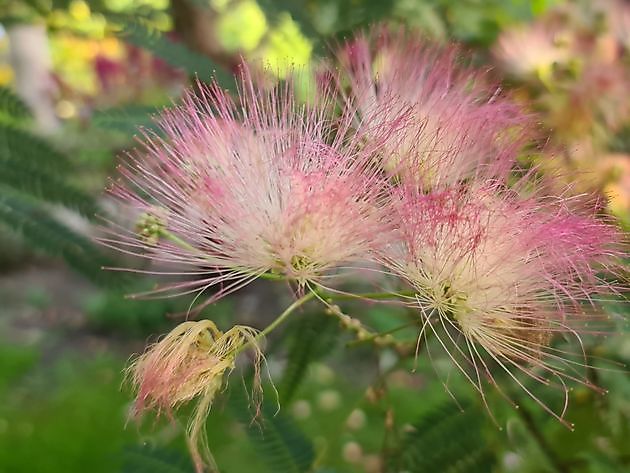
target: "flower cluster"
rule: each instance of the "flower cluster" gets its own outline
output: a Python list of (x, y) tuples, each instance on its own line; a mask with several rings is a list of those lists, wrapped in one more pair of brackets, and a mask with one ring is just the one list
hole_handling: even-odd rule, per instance
[[(186, 279), (155, 292), (198, 293), (213, 292), (204, 305), (259, 278), (280, 279), (314, 295), (322, 291), (341, 290), (336, 277), (361, 267), (379, 271), (398, 282), (399, 290), (389, 295), (412, 308), (421, 337), (433, 336), (482, 395), (484, 380), (494, 381), (493, 369), (502, 369), (533, 398), (521, 374), (547, 384), (555, 377), (563, 387), (566, 379), (580, 379), (570, 360), (550, 344), (556, 333), (577, 335), (595, 309), (587, 304), (614, 288), (600, 274), (613, 268), (619, 254), (617, 230), (585, 199), (544, 195), (532, 172), (521, 174), (515, 160), (529, 134), (529, 117), (482, 74), (461, 63), (457, 48), (434, 46), (408, 32), (392, 32), (380, 27), (341, 46), (337, 55), (340, 70), (324, 63), (312, 97), (300, 102), (290, 83), (270, 86), (243, 69), (236, 100), (217, 86), (198, 85), (175, 109), (164, 113), (158, 121), (162, 134), (144, 133), (144, 150), (129, 158), (111, 192), (138, 218), (136, 228), (115, 227), (103, 242), (122, 251), (183, 268), (164, 270)], [(186, 322), (146, 353), (130, 370), (139, 391), (136, 408), (171, 409), (194, 398), (200, 398), (198, 412), (205, 414), (240, 350), (232, 345), (255, 343), (259, 336), (240, 326), (222, 335), (210, 321)], [(304, 298), (293, 304), (278, 320), (283, 320)]]
[[(570, 181), (575, 193), (599, 191), (609, 196), (608, 208), (627, 224), (630, 213), (630, 155), (619, 153), (616, 134), (630, 124), (630, 108), (626, 99), (630, 91), (630, 76), (627, 65), (630, 55), (630, 6), (627, 2), (615, 0), (594, 0), (587, 2), (567, 2), (549, 9), (532, 23), (503, 31), (492, 49), (499, 67), (517, 81), (521, 99), (540, 110), (539, 120), (551, 130), (548, 147), (535, 162), (543, 170), (565, 176), (557, 181), (557, 193)], [(548, 159), (548, 153), (562, 154), (564, 159)]]

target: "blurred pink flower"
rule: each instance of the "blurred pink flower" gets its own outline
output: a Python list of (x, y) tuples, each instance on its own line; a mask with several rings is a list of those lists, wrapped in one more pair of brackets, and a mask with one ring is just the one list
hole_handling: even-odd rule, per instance
[(599, 294), (612, 292), (615, 288), (598, 277), (597, 271), (615, 266), (618, 235), (615, 228), (584, 212), (580, 215), (573, 209), (581, 207), (569, 199), (524, 197), (495, 183), (473, 183), (468, 187), (423, 194), (414, 189), (396, 189), (392, 199), (392, 216), (397, 235), (382, 249), (381, 260), (390, 270), (408, 283), (414, 294), (406, 299), (418, 309), (423, 321), (422, 333), (431, 332), (483, 397), (483, 378), (494, 382), (492, 364), (506, 371), (511, 378), (556, 417), (562, 418), (537, 399), (516, 374), (520, 372), (546, 384), (552, 384), (551, 377), (564, 388), (564, 377), (588, 383), (579, 373), (580, 362), (548, 344), (554, 334), (572, 334), (579, 340), (586, 323), (594, 320), (583, 303), (596, 300)]
[(630, 6), (625, 0), (598, 0), (595, 2), (604, 16), (608, 24), (607, 25), (612, 33), (625, 49), (630, 49)]
[(390, 31), (382, 26), (372, 29), (369, 35), (361, 35), (345, 45), (337, 54), (343, 70), (340, 89), (344, 92), (349, 85), (347, 101), (357, 108), (359, 114), (371, 123), (370, 131), (401, 118), (405, 123), (392, 132), (382, 151), (384, 167), (389, 171), (429, 187), (450, 185), (474, 174), (496, 175), (505, 172), (512, 165), (515, 153), (522, 141), (526, 118), (521, 109), (500, 94), (500, 90), (487, 82), (485, 74), (461, 64), (460, 51), (455, 47), (441, 47), (423, 40), (419, 35), (402, 30)]

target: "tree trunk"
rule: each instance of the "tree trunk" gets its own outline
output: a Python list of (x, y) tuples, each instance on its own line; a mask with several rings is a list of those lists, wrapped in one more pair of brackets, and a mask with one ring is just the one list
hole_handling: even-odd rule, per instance
[(58, 129), (60, 124), (55, 111), (53, 96), (56, 87), (51, 74), (51, 59), (46, 28), (44, 24), (16, 24), (8, 27), (9, 51), (11, 64), (15, 75), (16, 92), (33, 112), (38, 130), (47, 134), (53, 133)]

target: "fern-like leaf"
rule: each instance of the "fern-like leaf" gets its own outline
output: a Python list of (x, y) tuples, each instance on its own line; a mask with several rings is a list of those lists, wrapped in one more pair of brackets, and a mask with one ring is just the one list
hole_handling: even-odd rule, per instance
[(303, 473), (310, 470), (314, 460), (314, 448), (312, 444), (291, 418), (278, 411), (276, 404), (268, 400), (264, 400), (257, 416), (250, 405), (239, 387), (231, 390), (230, 401), (237, 419), (247, 426), (247, 433), (254, 447), (267, 465), (270, 471), (286, 473)]
[(0, 186), (0, 222), (19, 234), (34, 247), (50, 255), (62, 257), (72, 267), (87, 276), (95, 282), (115, 287), (126, 283), (125, 277), (118, 274), (102, 271), (101, 267), (113, 265), (111, 260), (107, 258), (86, 238), (59, 222), (50, 215), (50, 209), (34, 200), (9, 188)]
[(140, 127), (158, 130), (152, 118), (159, 113), (159, 108), (151, 106), (135, 105), (127, 105), (125, 106), (103, 110), (97, 110), (92, 116), (92, 124), (97, 127), (123, 132), (129, 135), (133, 135)]
[(158, 448), (144, 445), (146, 446), (128, 448), (123, 455), (123, 467), (121, 473), (193, 473), (194, 469), (188, 458), (177, 451), (164, 448)]
[(88, 195), (65, 182), (58, 175), (49, 173), (25, 161), (7, 160), (0, 159), (0, 184), (7, 186), (47, 202), (63, 205), (76, 211), (91, 219), (97, 211), (97, 207), (91, 196)]
[(0, 123), (0, 161), (10, 160), (8, 159), (27, 161), (43, 169), (60, 172), (70, 170), (72, 166), (68, 159), (44, 140), (28, 132), (15, 127)]
[(407, 435), (391, 462), (392, 469), (396, 471), (407, 471), (411, 473), (431, 473), (435, 472), (452, 473), (486, 473), (491, 471), (495, 460), (484, 439), (482, 432), (484, 415), (478, 408), (467, 404), (462, 412), (453, 402), (433, 409), (426, 414), (414, 425), (415, 431)]
[(30, 112), (28, 108), (20, 98), (12, 91), (8, 88), (0, 85), (0, 114), (4, 115), (12, 121), (15, 121), (30, 117)]
[(0, 184), (14, 189), (44, 201), (63, 205), (76, 211), (91, 219), (97, 211), (97, 205), (92, 197), (66, 182), (65, 175), (69, 170), (69, 164), (64, 155), (58, 152), (44, 141), (27, 132), (15, 127), (0, 125)]
[(339, 332), (336, 320), (320, 313), (304, 314), (294, 325), (287, 355), (287, 364), (279, 388), (281, 404), (288, 404), (303, 380), (310, 363), (321, 359), (331, 351), (338, 337)]

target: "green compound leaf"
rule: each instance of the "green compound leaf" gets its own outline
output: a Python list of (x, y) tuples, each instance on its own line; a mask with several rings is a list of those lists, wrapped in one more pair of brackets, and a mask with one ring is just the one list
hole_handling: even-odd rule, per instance
[(30, 117), (31, 113), (25, 103), (10, 89), (0, 85), (0, 115), (3, 115), (11, 121), (16, 121)]
[(310, 471), (315, 457), (314, 448), (311, 442), (293, 421), (292, 419), (277, 409), (276, 403), (267, 399), (263, 401), (257, 417), (255, 410), (248, 402), (243, 392), (242, 385), (230, 390), (230, 403), (237, 419), (246, 426), (248, 435), (254, 447), (271, 472), (294, 473), (302, 473)]
[(120, 473), (193, 473), (194, 469), (188, 457), (176, 451), (162, 447), (158, 448), (144, 445), (146, 446), (141, 446), (128, 448), (123, 454), (123, 467)]
[(140, 127), (147, 129), (152, 129), (157, 130), (157, 126), (153, 120), (154, 116), (158, 115), (160, 111), (159, 107), (148, 106), (132, 104), (119, 107), (95, 111), (92, 116), (92, 124), (97, 127), (122, 132), (128, 135), (135, 135)]
[(313, 362), (323, 358), (332, 350), (339, 336), (338, 324), (335, 319), (320, 313), (306, 313), (301, 315), (299, 320), (294, 325), (291, 331), (287, 356), (287, 364), (281, 381), (278, 388), (280, 395), (280, 401), (283, 406), (289, 403), (303, 380), (309, 366)]
[(41, 200), (52, 203), (60, 204), (77, 211), (86, 217), (92, 218), (98, 210), (96, 204), (90, 196), (63, 181), (58, 175), (48, 173), (26, 162), (0, 159), (0, 184), (7, 186)]
[(70, 170), (72, 166), (67, 157), (54, 148), (44, 140), (28, 132), (14, 126), (7, 125), (0, 123), (0, 161), (13, 160), (27, 161), (32, 164), (51, 172), (55, 172), (59, 173)]
[(62, 257), (72, 267), (97, 283), (115, 287), (126, 284), (126, 277), (118, 274), (101, 270), (103, 266), (113, 266), (112, 261), (104, 256), (94, 244), (85, 237), (75, 232), (51, 216), (50, 208), (29, 197), (4, 186), (0, 185), (0, 223), (19, 234), (34, 247), (52, 256)]
[(486, 442), (482, 433), (482, 429), (485, 417), (483, 412), (475, 406), (468, 404), (463, 406), (463, 412), (452, 402), (438, 407), (430, 411), (415, 423), (413, 432), (406, 436), (398, 449), (398, 453), (391, 461), (392, 471), (407, 471), (411, 473), (431, 473), (435, 472), (450, 473), (487, 473), (492, 471), (495, 459)]

